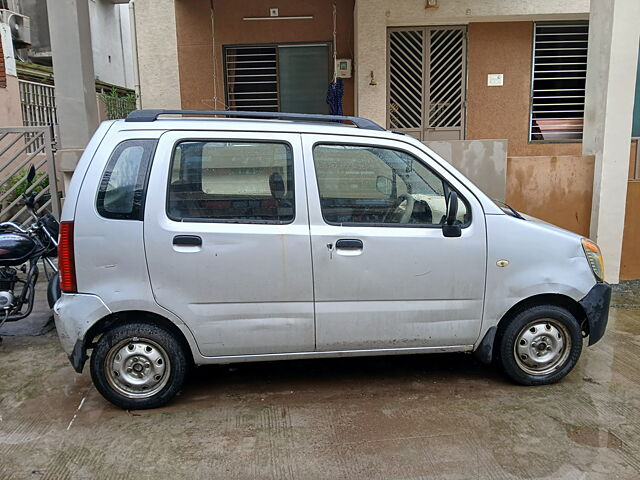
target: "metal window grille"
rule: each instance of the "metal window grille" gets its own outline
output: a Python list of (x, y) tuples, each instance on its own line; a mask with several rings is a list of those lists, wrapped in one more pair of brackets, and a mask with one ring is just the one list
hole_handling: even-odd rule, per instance
[[(54, 126), (58, 124), (57, 118), (55, 101), (54, 86), (23, 80), (19, 80), (19, 89), (21, 104), (23, 121), (23, 125), (27, 127), (35, 127), (44, 126), (49, 127), (52, 135), (56, 132)], [(29, 153), (41, 147), (42, 139), (38, 139), (30, 148)]]
[(232, 110), (273, 111), (279, 111), (278, 68), (278, 55), (276, 46), (248, 46), (244, 47), (225, 47), (225, 66), (227, 94), (227, 107)]
[(588, 22), (573, 22), (571, 23), (535, 23), (534, 30), (530, 132), (530, 141), (578, 141), (582, 140), (586, 79), (588, 34)]
[(132, 111), (136, 110), (136, 99), (135, 95), (131, 94), (123, 96), (116, 96), (102, 93), (98, 95), (101, 102), (105, 105), (107, 118), (110, 120), (126, 118)]

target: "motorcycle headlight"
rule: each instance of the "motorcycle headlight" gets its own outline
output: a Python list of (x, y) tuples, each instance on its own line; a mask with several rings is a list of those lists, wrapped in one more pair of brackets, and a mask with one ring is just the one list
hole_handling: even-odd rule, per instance
[(597, 281), (600, 282), (604, 281), (604, 266), (602, 254), (597, 244), (589, 239), (583, 238), (582, 241), (582, 245), (586, 258)]

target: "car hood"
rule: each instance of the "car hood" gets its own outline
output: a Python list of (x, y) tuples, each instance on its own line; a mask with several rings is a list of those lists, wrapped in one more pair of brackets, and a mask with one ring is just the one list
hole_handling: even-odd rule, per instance
[(566, 229), (562, 228), (533, 216), (520, 212), (517, 213), (527, 221), (533, 222), (547, 229), (562, 233), (570, 237), (574, 237), (578, 240), (581, 240), (582, 235), (577, 234)]

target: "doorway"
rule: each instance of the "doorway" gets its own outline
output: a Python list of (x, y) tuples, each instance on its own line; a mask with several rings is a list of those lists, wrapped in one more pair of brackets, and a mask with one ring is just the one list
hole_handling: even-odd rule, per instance
[(387, 122), (390, 129), (403, 131), (423, 141), (444, 140), (460, 140), (465, 138), (466, 97), (466, 26), (438, 26), (427, 27), (392, 28), (388, 30), (388, 63), (387, 67), (388, 87)]

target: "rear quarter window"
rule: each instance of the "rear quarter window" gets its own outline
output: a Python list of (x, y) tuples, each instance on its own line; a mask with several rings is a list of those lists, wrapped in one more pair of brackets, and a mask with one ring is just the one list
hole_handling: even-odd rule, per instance
[(96, 206), (99, 214), (106, 218), (132, 220), (143, 220), (145, 190), (151, 158), (157, 142), (157, 140), (141, 139), (123, 141), (115, 148), (108, 161), (102, 176), (98, 191)]

